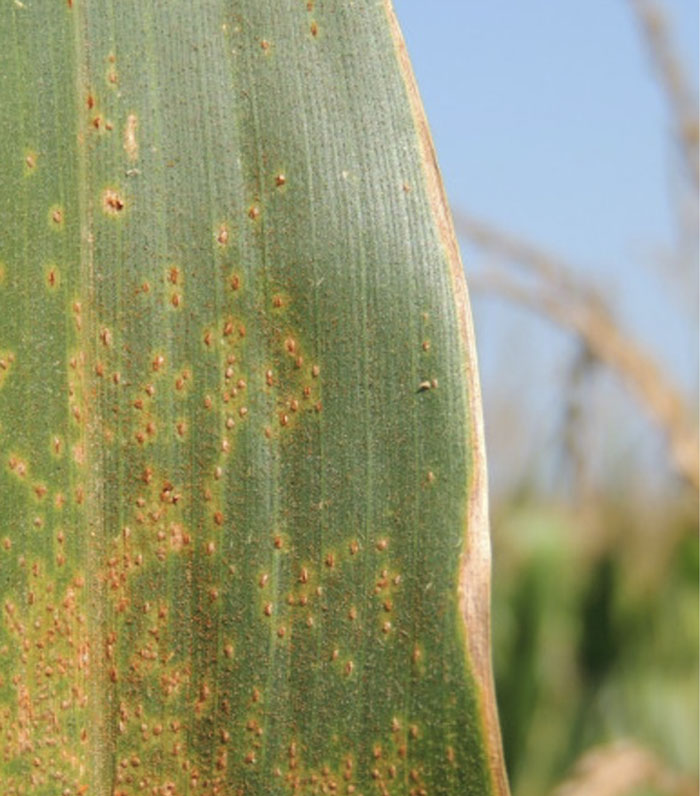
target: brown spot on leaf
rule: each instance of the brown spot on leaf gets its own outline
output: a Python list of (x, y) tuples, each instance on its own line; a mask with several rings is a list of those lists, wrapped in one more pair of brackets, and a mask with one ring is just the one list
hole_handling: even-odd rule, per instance
[(223, 246), (227, 244), (229, 240), (229, 233), (228, 228), (226, 224), (222, 224), (219, 228), (217, 232), (216, 239), (219, 244)]
[(47, 283), (48, 287), (52, 289), (58, 287), (59, 281), (59, 272), (57, 266), (51, 266), (47, 273)]
[(102, 192), (102, 203), (103, 211), (108, 215), (116, 216), (122, 212), (125, 206), (125, 201), (121, 194), (116, 189), (108, 188)]

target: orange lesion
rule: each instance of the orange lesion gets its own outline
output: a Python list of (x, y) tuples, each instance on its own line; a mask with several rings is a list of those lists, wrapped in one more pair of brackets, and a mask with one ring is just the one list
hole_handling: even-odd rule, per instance
[[(287, 327), (277, 332), (273, 348), (273, 362), (264, 368), (262, 381), (268, 394), (274, 397), (274, 416), (270, 418), (264, 427), (264, 434), (269, 439), (276, 438), (286, 430), (290, 430), (296, 426), (302, 416), (309, 413), (319, 413), (323, 410), (320, 398), (320, 379), (321, 369), (318, 362), (309, 361), (302, 342), (294, 331)], [(283, 293), (274, 293), (271, 302), (273, 310), (283, 310), (291, 303), (287, 295)]]
[[(4, 601), (0, 620), (14, 643), (3, 648), (3, 656), (13, 674), (11, 679), (12, 699), (7, 699), (8, 691), (1, 695), (0, 708), (0, 756), (4, 760), (22, 760), (24, 765), (30, 765), (35, 777), (34, 784), (40, 784), (49, 771), (54, 777), (74, 781), (79, 775), (81, 761), (76, 754), (56, 754), (56, 748), (65, 745), (71, 747), (87, 736), (88, 717), (86, 688), (88, 664), (87, 628), (84, 618), (83, 578), (76, 574), (65, 586), (60, 587), (39, 562), (35, 561), (28, 565), (26, 591), (21, 601), (8, 596)], [(4, 780), (2, 784), (12, 792), (13, 782)]]
[(319, 767), (310, 767), (304, 763), (302, 745), (294, 739), (287, 745), (285, 759), (273, 769), (274, 777), (283, 781), (289, 792), (297, 794), (326, 793), (347, 793), (352, 794), (357, 792), (357, 760), (350, 754), (343, 755), (334, 765), (323, 765)]
[(29, 469), (27, 461), (23, 458), (21, 456), (11, 453), (8, 458), (7, 462), (9, 470), (12, 473), (17, 477), (24, 480), (27, 477)]
[(47, 286), (50, 290), (54, 290), (60, 286), (60, 272), (57, 266), (51, 264), (46, 270), (46, 282)]
[(111, 187), (108, 187), (102, 191), (101, 202), (103, 212), (107, 215), (115, 217), (121, 214), (124, 210), (126, 206), (126, 201), (121, 191)]
[(228, 223), (222, 222), (218, 227), (215, 232), (215, 236), (217, 243), (221, 246), (226, 246), (229, 241), (230, 233)]
[(27, 150), (24, 154), (24, 160), (23, 158), (24, 168), (24, 172), (25, 176), (35, 173), (36, 171), (38, 156), (36, 152), (32, 150)]
[(0, 388), (2, 388), (5, 380), (9, 374), (15, 362), (15, 354), (10, 351), (4, 351), (0, 350)]
[(53, 229), (59, 229), (63, 226), (64, 222), (64, 212), (63, 208), (59, 205), (53, 205), (49, 211), (49, 218), (50, 224)]

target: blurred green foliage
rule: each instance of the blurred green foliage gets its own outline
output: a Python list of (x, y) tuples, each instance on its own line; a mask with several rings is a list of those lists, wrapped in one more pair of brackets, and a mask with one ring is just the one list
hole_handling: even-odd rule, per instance
[[(645, 507), (640, 499), (601, 501), (578, 509), (521, 495), (494, 508), (494, 663), (506, 758), (514, 796), (542, 796), (570, 776), (575, 764), (588, 749), (624, 739), (650, 750), (668, 769), (693, 782), (698, 774), (698, 585), (699, 563), (697, 507), (669, 499), (669, 506)], [(636, 790), (629, 794), (653, 796), (670, 791)]]

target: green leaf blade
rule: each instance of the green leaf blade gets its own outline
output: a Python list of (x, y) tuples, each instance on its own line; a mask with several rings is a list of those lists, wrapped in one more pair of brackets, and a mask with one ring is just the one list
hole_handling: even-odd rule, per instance
[[(5, 614), (0, 643), (7, 652), (0, 695), (3, 779), (12, 793), (47, 793), (59, 781), (72, 793), (408, 793), (503, 793), (487, 661), (475, 654), (488, 636), (488, 592), (479, 516), (483, 485), (478, 394), (458, 259), (391, 17), (384, 4), (209, 2), (193, 8), (181, 2), (20, 4), (4, 13), (0, 39), (16, 44), (2, 90), (2, 165), (9, 175), (3, 217), (0, 353), (15, 354), (0, 387), (3, 527), (11, 546), (0, 553)], [(49, 12), (51, 37), (38, 21)]]

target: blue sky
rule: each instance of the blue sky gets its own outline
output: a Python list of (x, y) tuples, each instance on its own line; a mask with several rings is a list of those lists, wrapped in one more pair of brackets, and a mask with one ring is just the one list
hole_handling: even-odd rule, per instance
[[(678, 195), (679, 163), (669, 133), (671, 120), (628, 0), (527, 0), (430, 0), (395, 0), (431, 127), (451, 204), (562, 254), (603, 287), (629, 329), (639, 336), (678, 381), (695, 390), (697, 375), (696, 301), (698, 281), (691, 276), (685, 288), (669, 258), (677, 239), (674, 205)], [(529, 430), (513, 428), (525, 448), (540, 447), (555, 433), (542, 418), (555, 412), (562, 402), (558, 389), (572, 349), (571, 340), (523, 311), (476, 296), (474, 308), (489, 426), (489, 400), (500, 407), (515, 390)], [(613, 424), (618, 450), (601, 452), (619, 457), (632, 453), (636, 444), (649, 447), (644, 417), (634, 418), (626, 397), (610, 386), (598, 410), (610, 414), (596, 425)], [(671, 30), (690, 79), (698, 80), (698, 4), (692, 0), (663, 0)], [(466, 271), (477, 265), (478, 254), (463, 247)], [(520, 373), (504, 367), (504, 358), (520, 362)], [(651, 459), (661, 451), (651, 432)], [(628, 428), (622, 429), (616, 416), (631, 417)], [(500, 447), (491, 422), (492, 447)], [(535, 379), (542, 388), (524, 389)], [(616, 447), (606, 436), (608, 449)]]

